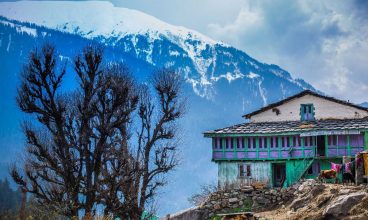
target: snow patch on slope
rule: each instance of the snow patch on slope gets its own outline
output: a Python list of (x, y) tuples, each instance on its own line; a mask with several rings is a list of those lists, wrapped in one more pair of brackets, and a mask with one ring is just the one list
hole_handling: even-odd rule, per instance
[(34, 37), (37, 37), (37, 30), (32, 28), (26, 27), (21, 25), (15, 24), (14, 23), (2, 20), (0, 20), (0, 24), (3, 24), (9, 26), (13, 28), (15, 28), (18, 33), (24, 33)]
[[(197, 91), (210, 89), (198, 87), (206, 87), (211, 84), (207, 76), (206, 76), (208, 69), (215, 59), (207, 59), (202, 56), (202, 51), (207, 50), (213, 50), (215, 44), (227, 46), (221, 42), (216, 41), (196, 31), (180, 26), (175, 26), (162, 21), (154, 17), (133, 9), (115, 7), (111, 2), (99, 1), (82, 1), (78, 2), (68, 1), (21, 1), (17, 2), (6, 2), (0, 3), (0, 15), (8, 19), (31, 23), (48, 28), (79, 35), (89, 39), (97, 39), (103, 42), (107, 42), (113, 45), (120, 40), (126, 37), (130, 38), (134, 48), (124, 43), (123, 48), (126, 51), (134, 51), (138, 58), (145, 60), (153, 65), (156, 65), (152, 59), (154, 41), (166, 39), (182, 48), (185, 52), (184, 56), (188, 56), (192, 61), (199, 76), (192, 78), (187, 77), (186, 81), (192, 83), (193, 88), (197, 86)], [(138, 46), (138, 36), (144, 36), (148, 42), (148, 47), (143, 49)], [(174, 51), (169, 55), (178, 56), (178, 52)], [(238, 76), (226, 77), (229, 79), (237, 78)], [(208, 96), (205, 93), (200, 95)]]
[(192, 38), (211, 44), (215, 44), (217, 42), (198, 32), (183, 27), (171, 25), (151, 16), (136, 10), (125, 8), (115, 7), (111, 2), (99, 1), (80, 1), (76, 2), (70, 1), (20, 1), (18, 2), (4, 2), (0, 3), (0, 14), (6, 18), (23, 22), (28, 22), (49, 28), (80, 35), (88, 38), (105, 37), (112, 37), (121, 38), (129, 34), (139, 34), (143, 35), (149, 32), (151, 39), (159, 38), (161, 34), (170, 39), (177, 38), (185, 39)]
[(253, 79), (259, 77), (259, 75), (252, 72), (248, 72), (250, 73), (247, 75), (248, 78)]

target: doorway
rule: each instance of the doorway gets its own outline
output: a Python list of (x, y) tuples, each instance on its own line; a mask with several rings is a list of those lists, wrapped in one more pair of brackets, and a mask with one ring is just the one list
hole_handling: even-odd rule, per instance
[(317, 136), (317, 155), (320, 156), (324, 156), (326, 155), (325, 148), (325, 136)]
[(284, 163), (274, 163), (272, 164), (273, 178), (274, 187), (282, 187), (286, 178), (286, 164)]

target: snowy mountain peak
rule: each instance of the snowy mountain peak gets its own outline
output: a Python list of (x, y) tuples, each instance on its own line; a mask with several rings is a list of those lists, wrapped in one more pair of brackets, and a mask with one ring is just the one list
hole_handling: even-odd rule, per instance
[(193, 30), (178, 26), (173, 26), (145, 13), (135, 10), (126, 8), (116, 7), (110, 2), (102, 1), (20, 1), (16, 2), (0, 2), (0, 15), (12, 20), (33, 23), (37, 25), (66, 32), (80, 35), (89, 38), (103, 37), (106, 38), (115, 37), (119, 39), (129, 34), (139, 34), (143, 35), (148, 33), (152, 37), (159, 37), (159, 35), (163, 35), (169, 39), (176, 37), (180, 37), (184, 39), (189, 38), (205, 42), (208, 44), (215, 44), (215, 41)]
[[(234, 88), (239, 86), (239, 91), (244, 92), (242, 88), (257, 85), (252, 88), (252, 94), (262, 99), (262, 105), (266, 105), (270, 99), (271, 94), (264, 88), (276, 86), (283, 91), (283, 97), (289, 92), (283, 90), (286, 84), (299, 89), (311, 89), (310, 85), (301, 80), (294, 80), (289, 73), (276, 65), (270, 65), (259, 62), (240, 50), (212, 39), (196, 31), (179, 26), (172, 25), (139, 11), (131, 9), (116, 7), (110, 2), (102, 1), (19, 1), (17, 2), (0, 2), (0, 25), (13, 28), (18, 33), (25, 33), (35, 38), (44, 38), (50, 36), (46, 31), (54, 30), (63, 34), (70, 33), (88, 40), (92, 39), (117, 49), (128, 56), (156, 67), (168, 67), (177, 70), (192, 87), (196, 95), (213, 101), (219, 95), (220, 87), (227, 87), (231, 83)], [(11, 36), (9, 33), (7, 51), (9, 52), (11, 41)], [(283, 80), (283, 84), (275, 83), (279, 80)]]

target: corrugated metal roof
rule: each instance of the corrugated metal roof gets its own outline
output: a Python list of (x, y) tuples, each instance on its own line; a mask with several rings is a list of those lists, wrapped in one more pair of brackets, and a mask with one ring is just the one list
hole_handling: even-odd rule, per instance
[(245, 123), (223, 128), (205, 132), (204, 135), (229, 134), (262, 134), (273, 133), (304, 132), (313, 131), (336, 130), (353, 130), (360, 129), (358, 130), (368, 129), (368, 118), (354, 119), (331, 119), (311, 121), (292, 121), (270, 122)]

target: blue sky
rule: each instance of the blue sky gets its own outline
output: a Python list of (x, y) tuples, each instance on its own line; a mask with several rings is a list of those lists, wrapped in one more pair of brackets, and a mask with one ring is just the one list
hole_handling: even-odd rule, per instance
[(111, 0), (117, 6), (132, 8), (145, 12), (172, 24), (179, 25), (194, 29), (207, 35), (214, 39), (223, 41), (243, 50), (258, 60), (269, 63), (274, 63), (291, 72), (293, 76), (305, 79), (318, 89), (332, 96), (358, 103), (368, 100), (368, 48), (368, 1), (362, 0), (345, 1), (341, 0), (329, 0), (321, 1), (305, 0), (301, 1), (291, 0), (261, 0), (257, 1), (243, 0), (229, 0), (225, 1), (205, 0), (133, 0)]

